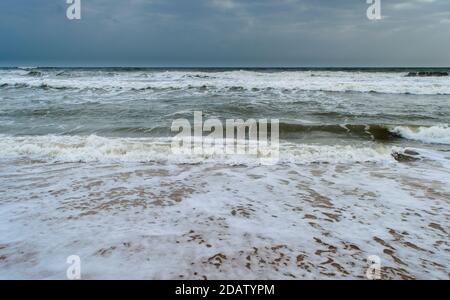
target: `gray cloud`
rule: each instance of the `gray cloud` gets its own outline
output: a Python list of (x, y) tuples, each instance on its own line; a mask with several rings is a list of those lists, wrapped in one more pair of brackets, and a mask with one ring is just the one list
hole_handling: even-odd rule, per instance
[(70, 21), (65, 18), (66, 0), (1, 0), (0, 5), (0, 65), (127, 65), (158, 66), (423, 66), (450, 66), (448, 51), (450, 44), (450, 2), (445, 0), (381, 0), (384, 20), (373, 22), (366, 18), (366, 0), (342, 0), (338, 1), (310, 0), (134, 0), (127, 1), (111, 0), (82, 0), (82, 21)]

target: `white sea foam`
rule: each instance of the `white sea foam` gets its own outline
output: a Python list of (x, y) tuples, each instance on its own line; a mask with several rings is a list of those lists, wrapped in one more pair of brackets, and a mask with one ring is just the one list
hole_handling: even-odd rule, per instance
[(420, 127), (397, 126), (389, 130), (394, 133), (399, 135), (404, 138), (408, 139), (422, 142), (426, 143), (441, 144), (450, 144), (450, 127), (445, 125), (440, 126)]
[(377, 255), (382, 259), (383, 278), (447, 279), (449, 274), (447, 240), (450, 183), (448, 169), (424, 163), (414, 164), (356, 164), (332, 165), (328, 164), (253, 166), (196, 165), (88, 163), (56, 164), (0, 161), (0, 279), (65, 279), (68, 255), (78, 255), (81, 259), (82, 279), (235, 279), (365, 279), (368, 255)]
[[(446, 147), (426, 145), (422, 149), (395, 147), (367, 141), (356, 145), (330, 145), (281, 143), (279, 164), (263, 165), (257, 157), (241, 155), (171, 155), (169, 138), (114, 138), (91, 135), (60, 136), (53, 135), (29, 136), (0, 135), (0, 279), (65, 279), (68, 255), (78, 255), (82, 258), (82, 279), (210, 279), (325, 279), (364, 279), (369, 254), (381, 256), (384, 278), (447, 279), (449, 274), (447, 240), (449, 219), (450, 161), (449, 152), (432, 150)], [(244, 71), (220, 72), (114, 72), (77, 70), (58, 75), (62, 71), (42, 71), (39, 77), (30, 76), (27, 69), (12, 72), (0, 71), (0, 83), (74, 88), (77, 102), (80, 88), (118, 89), (118, 93), (135, 88), (201, 88), (201, 92), (210, 89), (253, 93), (252, 102), (262, 102), (258, 89), (270, 88), (275, 93), (285, 89), (425, 94), (450, 93), (448, 78), (405, 78), (399, 73), (294, 72), (267, 73)], [(407, 138), (430, 143), (445, 141), (449, 131), (446, 126), (429, 127), (391, 127), (392, 131), (405, 138), (401, 145), (418, 145)], [(17, 97), (5, 99), (4, 112), (22, 105), (21, 99), (32, 99), (40, 93), (29, 89), (26, 94), (11, 90)], [(42, 112), (51, 112), (52, 106), (36, 107), (34, 102), (29, 110), (39, 109), (38, 114), (25, 114), (13, 121), (30, 120), (25, 126), (36, 126)], [(168, 111), (167, 120), (191, 113), (189, 107), (174, 105), (175, 113)], [(327, 95), (313, 100), (334, 104), (348, 95)], [(424, 97), (407, 97), (407, 105), (421, 111)], [(420, 159), (413, 162), (397, 162), (391, 155), (395, 152)], [(45, 127), (68, 125), (49, 114)], [(87, 119), (61, 111), (78, 125), (87, 123)], [(102, 120), (110, 111), (93, 115), (91, 120)], [(427, 106), (434, 100), (445, 101), (444, 97), (427, 97)], [(118, 113), (108, 120), (110, 125), (123, 116)], [(360, 106), (367, 114), (374, 112), (362, 102)], [(59, 97), (50, 97), (57, 105), (65, 105)], [(354, 106), (341, 104), (344, 111), (351, 111)], [(104, 98), (110, 100), (111, 93), (105, 93)], [(242, 107), (242, 102), (236, 101), (236, 107)], [(137, 98), (154, 99), (144, 95)], [(387, 107), (374, 101), (376, 106)], [(5, 118), (3, 126), (11, 119)], [(388, 120), (396, 120), (397, 114)]]
[(163, 89), (167, 88), (182, 89), (197, 88), (218, 89), (241, 88), (246, 90), (265, 89), (269, 88), (280, 91), (287, 90), (345, 92), (351, 91), (358, 92), (369, 92), (402, 94), (406, 93), (413, 94), (450, 94), (450, 80), (446, 77), (436, 77), (424, 78), (406, 77), (401, 73), (361, 72), (295, 71), (276, 72), (270, 73), (266, 72), (244, 71), (210, 72), (176, 71), (154, 72), (119, 72), (105, 76), (105, 72), (91, 73), (84, 73), (80, 70), (75, 77), (59, 76), (52, 74), (47, 74), (41, 77), (30, 77), (11, 72), (3, 75), (0, 81), (0, 85), (25, 85), (33, 87), (38, 87), (42, 86), (60, 88), (87, 89), (91, 88), (106, 89), (143, 89), (148, 88)]
[[(48, 135), (44, 136), (14, 137), (4, 135), (0, 140), (0, 157), (12, 159), (25, 158), (49, 161), (76, 162), (150, 162), (193, 163), (206, 162), (230, 164), (258, 164), (263, 156), (246, 154), (236, 155), (215, 154), (211, 155), (201, 154), (171, 154), (171, 140), (167, 138), (107, 138), (94, 135), (88, 136), (60, 136)], [(372, 147), (368, 146), (357, 147), (348, 145), (337, 145), (333, 146), (321, 145), (311, 145), (291, 143), (281, 143), (279, 163), (298, 163), (302, 164), (319, 163), (343, 163), (366, 162), (393, 162), (392, 153), (395, 149), (391, 147), (376, 146)]]

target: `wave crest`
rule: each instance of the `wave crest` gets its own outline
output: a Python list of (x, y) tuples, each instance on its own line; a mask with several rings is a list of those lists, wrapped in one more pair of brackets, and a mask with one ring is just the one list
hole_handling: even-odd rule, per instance
[[(45, 136), (14, 137), (6, 136), (0, 139), (0, 157), (4, 159), (29, 159), (50, 162), (158, 162), (181, 163), (256, 164), (260, 163), (260, 157), (249, 155), (237, 155), (215, 154), (211, 155), (201, 154), (183, 155), (171, 154), (171, 138), (107, 138), (94, 135), (88, 136), (58, 136), (49, 135)], [(323, 163), (394, 162), (392, 155), (394, 148), (381, 146), (367, 147), (313, 145), (289, 143), (281, 143), (279, 163), (296, 163), (300, 164)]]
[(450, 145), (450, 127), (447, 125), (443, 125), (439, 126), (424, 127), (402, 126), (397, 126), (389, 130), (393, 133), (398, 135), (403, 138), (411, 140), (419, 141), (424, 143), (439, 144), (443, 144)]
[(44, 78), (41, 70), (29, 70), (24, 74), (20, 75), (13, 72), (5, 73), (0, 85), (7, 84), (11, 86), (26, 83), (27, 87), (34, 88), (45, 86), (75, 89), (121, 89), (130, 91), (137, 90), (161, 90), (180, 89), (184, 90), (197, 89), (208, 91), (257, 92), (271, 90), (277, 92), (307, 91), (328, 92), (339, 92), (346, 93), (350, 92), (371, 93), (434, 95), (445, 95), (450, 94), (450, 84), (447, 78), (414, 78), (404, 77), (403, 73), (340, 72), (322, 71), (282, 71), (276, 72), (232, 71), (212, 72), (202, 71), (151, 71), (145, 72), (141, 70), (115, 72), (111, 70), (46, 70)]

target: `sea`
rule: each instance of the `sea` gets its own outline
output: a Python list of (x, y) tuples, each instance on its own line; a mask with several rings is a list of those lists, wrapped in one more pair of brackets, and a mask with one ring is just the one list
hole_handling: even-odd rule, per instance
[[(69, 265), (68, 257), (79, 256), (82, 279), (363, 279), (376, 275), (383, 279), (450, 279), (450, 77), (406, 77), (410, 71), (450, 71), (445, 69), (361, 68), (24, 68), (0, 68), (0, 279), (67, 279)], [(172, 125), (176, 119), (193, 119), (195, 111), (202, 113), (204, 119), (279, 120), (279, 160), (273, 164), (263, 164), (258, 157), (242, 155), (175, 154), (171, 151)]]

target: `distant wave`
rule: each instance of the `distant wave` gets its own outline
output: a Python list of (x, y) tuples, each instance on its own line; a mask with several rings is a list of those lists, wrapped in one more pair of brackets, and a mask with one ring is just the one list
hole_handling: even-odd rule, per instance
[(38, 84), (19, 83), (0, 83), (0, 88), (32, 89), (55, 90), (79, 90), (102, 91), (116, 91), (120, 90), (134, 92), (152, 91), (154, 92), (187, 91), (207, 92), (218, 93), (241, 92), (255, 93), (262, 92), (286, 93), (299, 92), (324, 92), (347, 93), (389, 94), (420, 95), (450, 95), (450, 87), (448, 91), (440, 91), (433, 92), (429, 91), (411, 92), (391, 91), (359, 90), (329, 88), (328, 89), (300, 88), (299, 87), (291, 88), (263, 87), (226, 86), (223, 87), (211, 85), (206, 85), (196, 86), (192, 85), (184, 86), (149, 86), (139, 87), (115, 85), (108, 84), (102, 85), (89, 85), (85, 83), (77, 85), (67, 84), (67, 85), (47, 83), (43, 82)]
[(27, 74), (28, 76), (37, 77), (41, 77), (42, 75), (43, 74), (39, 71), (32, 69), (34, 70), (30, 70)]
[(2, 70), (2, 76), (0, 80), (0, 86), (5, 87), (21, 88), (78, 89), (95, 89), (137, 91), (192, 90), (218, 92), (243, 92), (254, 93), (271, 91), (276, 93), (309, 91), (349, 93), (353, 92), (362, 93), (433, 95), (450, 95), (450, 80), (446, 77), (436, 77), (424, 78), (404, 77), (404, 73), (360, 72), (336, 71), (289, 71), (263, 72), (244, 70), (238, 70), (218, 72), (194, 71), (147, 71), (139, 69), (131, 69), (131, 71), (103, 70), (37, 69), (24, 69), (22, 74), (17, 74), (17, 70)]
[(59, 90), (65, 90), (76, 89), (75, 87), (65, 86), (54, 86), (44, 83), (36, 84), (30, 84), (22, 82), (17, 82), (19, 83), (0, 83), (0, 88), (6, 88), (25, 89), (23, 88), (32, 89), (39, 89), (48, 90), (52, 89)]

